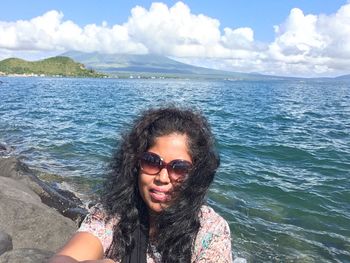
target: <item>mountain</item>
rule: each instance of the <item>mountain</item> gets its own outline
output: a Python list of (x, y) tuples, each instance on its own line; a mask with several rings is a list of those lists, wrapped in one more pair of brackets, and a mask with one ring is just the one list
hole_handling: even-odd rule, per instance
[(86, 69), (84, 65), (80, 63), (75, 62), (70, 58), (61, 56), (57, 56), (37, 61), (27, 61), (22, 59), (16, 58), (10, 58), (0, 61), (0, 73), (7, 75), (11, 74), (28, 75), (60, 76), (79, 77), (103, 77), (104, 75), (96, 72), (91, 69)]
[(350, 80), (350, 74), (346, 74), (348, 75), (344, 75), (336, 77), (335, 79), (340, 80)]
[(91, 53), (86, 53), (75, 51), (70, 51), (62, 54), (62, 56), (69, 57), (83, 64), (87, 67), (112, 76), (121, 76), (140, 75), (144, 77), (154, 76), (177, 77), (225, 78), (230, 79), (280, 79), (279, 77), (269, 76), (259, 74), (239, 73), (224, 71), (193, 66), (173, 60), (164, 56), (146, 54), (146, 55), (111, 54)]

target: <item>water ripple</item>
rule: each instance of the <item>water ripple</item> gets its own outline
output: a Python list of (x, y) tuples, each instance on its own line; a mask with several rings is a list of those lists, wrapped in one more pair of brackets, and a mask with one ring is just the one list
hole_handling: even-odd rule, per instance
[(249, 262), (350, 262), (350, 117), (349, 84), (344, 82), (312, 81), (283, 81), (265, 82), (245, 81), (146, 80), (16, 78), (1, 78), (0, 131), (0, 141), (15, 147), (12, 154), (19, 155), (33, 168), (37, 169), (43, 177), (73, 188), (85, 198), (99, 189), (101, 177), (107, 170), (110, 156), (123, 131), (128, 128), (133, 118), (142, 110), (152, 106), (163, 106), (169, 103), (201, 109), (209, 119), (216, 137), (222, 163), (208, 196), (210, 204), (228, 220), (231, 229), (235, 256), (245, 257)]

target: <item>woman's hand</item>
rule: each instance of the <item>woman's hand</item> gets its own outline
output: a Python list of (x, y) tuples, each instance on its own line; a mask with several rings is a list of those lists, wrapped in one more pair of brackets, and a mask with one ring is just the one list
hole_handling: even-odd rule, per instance
[(68, 241), (60, 251), (49, 260), (49, 263), (76, 263), (80, 262), (93, 263), (116, 263), (109, 259), (102, 259), (104, 255), (103, 254), (103, 248), (101, 243), (99, 239), (93, 235), (89, 233), (83, 232), (78, 232)]
[(114, 263), (116, 262), (110, 259), (103, 259), (101, 260), (92, 260), (82, 261), (82, 263)]
[(85, 263), (114, 263), (116, 262), (110, 259), (93, 260), (79, 261), (78, 261), (72, 258), (72, 257), (61, 255), (57, 255), (50, 259), (49, 263)]

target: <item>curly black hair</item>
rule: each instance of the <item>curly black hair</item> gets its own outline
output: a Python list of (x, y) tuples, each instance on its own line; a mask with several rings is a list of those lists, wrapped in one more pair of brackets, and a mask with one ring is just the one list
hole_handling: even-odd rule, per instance
[(135, 120), (130, 131), (124, 134), (112, 161), (111, 170), (107, 177), (104, 188), (102, 201), (109, 217), (118, 216), (120, 220), (114, 229), (112, 245), (107, 252), (110, 257), (120, 260), (130, 253), (135, 245), (133, 234), (136, 227), (142, 223), (148, 224), (148, 210), (140, 195), (138, 187), (139, 165), (139, 155), (152, 147), (157, 137), (174, 133), (186, 135), (189, 152), (193, 162), (193, 166), (188, 177), (181, 185), (176, 196), (176, 201), (156, 216), (156, 227), (157, 231), (155, 240), (157, 251), (162, 255), (162, 262), (190, 262), (195, 239), (200, 226), (199, 215), (201, 206), (205, 203), (205, 199), (208, 189), (214, 178), (215, 173), (220, 163), (219, 157), (215, 149), (214, 137), (211, 131), (210, 126), (206, 119), (201, 113), (188, 109), (183, 109), (172, 106), (164, 108), (151, 109), (144, 112)]

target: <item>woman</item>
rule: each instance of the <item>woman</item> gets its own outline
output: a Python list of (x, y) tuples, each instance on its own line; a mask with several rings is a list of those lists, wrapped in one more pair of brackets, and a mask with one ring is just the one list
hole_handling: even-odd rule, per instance
[(205, 205), (205, 197), (219, 165), (219, 159), (215, 151), (213, 135), (205, 118), (200, 113), (173, 107), (149, 110), (136, 120), (130, 132), (124, 136), (115, 157), (106, 183), (101, 205), (93, 207), (77, 232), (67, 244), (51, 259), (49, 263), (70, 262), (214, 262), (232, 262), (230, 232), (227, 222), (209, 207)]

